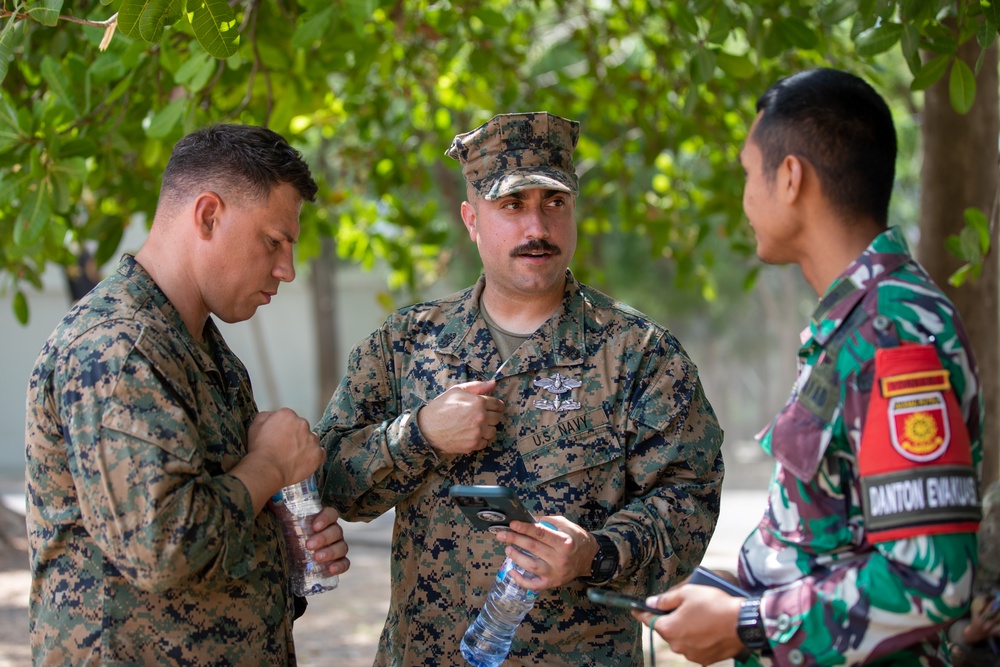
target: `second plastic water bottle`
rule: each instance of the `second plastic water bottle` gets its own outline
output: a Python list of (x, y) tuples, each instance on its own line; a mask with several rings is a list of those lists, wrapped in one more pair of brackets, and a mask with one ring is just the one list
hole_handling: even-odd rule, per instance
[(490, 590), (485, 603), (476, 620), (470, 625), (461, 642), (461, 653), (469, 663), (478, 667), (496, 667), (502, 663), (508, 654), (515, 631), (524, 617), (534, 604), (539, 592), (524, 588), (517, 584), (510, 575), (512, 569), (529, 578), (537, 577), (516, 564), (508, 557), (504, 562)]
[(277, 493), (271, 499), (282, 525), (291, 569), (290, 575), (294, 594), (301, 596), (317, 594), (336, 588), (339, 582), (338, 575), (330, 575), (323, 565), (315, 562), (312, 553), (306, 546), (306, 542), (314, 533), (311, 526), (312, 519), (322, 508), (316, 483), (315, 474), (299, 483), (287, 486)]

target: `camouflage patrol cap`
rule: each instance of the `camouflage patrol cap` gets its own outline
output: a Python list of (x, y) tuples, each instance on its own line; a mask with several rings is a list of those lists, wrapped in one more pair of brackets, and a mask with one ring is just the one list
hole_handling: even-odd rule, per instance
[(461, 162), (466, 180), (479, 196), (487, 200), (494, 200), (525, 189), (540, 188), (564, 191), (576, 195), (578, 191), (578, 179), (573, 161), (573, 152), (579, 137), (579, 123), (544, 112), (498, 114), (476, 129), (456, 136), (445, 154)]

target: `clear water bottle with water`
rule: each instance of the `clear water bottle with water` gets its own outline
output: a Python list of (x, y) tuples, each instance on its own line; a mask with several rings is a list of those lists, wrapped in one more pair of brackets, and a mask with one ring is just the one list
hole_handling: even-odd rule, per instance
[(301, 596), (312, 595), (335, 589), (339, 582), (339, 576), (330, 574), (324, 565), (314, 562), (313, 552), (306, 547), (306, 542), (314, 533), (311, 526), (313, 517), (323, 509), (317, 487), (315, 474), (299, 483), (287, 486), (274, 495), (271, 500), (282, 526), (290, 562), (292, 587), (295, 594)]
[(467, 630), (462, 640), (460, 650), (467, 662), (477, 667), (496, 667), (502, 663), (508, 654), (514, 634), (519, 624), (534, 605), (539, 592), (524, 588), (517, 584), (510, 575), (511, 571), (516, 571), (530, 579), (538, 576), (527, 572), (508, 557), (504, 562), (489, 592), (485, 603), (479, 615)]

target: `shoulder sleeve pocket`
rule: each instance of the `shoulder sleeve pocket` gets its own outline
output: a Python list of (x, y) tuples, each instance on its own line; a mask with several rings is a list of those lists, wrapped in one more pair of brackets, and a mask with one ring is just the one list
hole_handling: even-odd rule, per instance
[[(191, 403), (190, 391), (177, 380), (179, 370), (174, 360), (163, 359), (151, 354), (150, 345), (144, 342), (144, 331), (125, 361), (103, 413), (102, 426), (154, 444), (175, 457), (190, 462), (195, 452), (192, 436), (196, 431), (196, 418)], [(158, 361), (170, 364), (166, 368)]]

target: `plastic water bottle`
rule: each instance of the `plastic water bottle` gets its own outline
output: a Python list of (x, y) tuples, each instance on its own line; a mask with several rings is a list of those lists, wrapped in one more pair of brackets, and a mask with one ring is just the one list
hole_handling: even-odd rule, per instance
[(336, 588), (339, 582), (339, 575), (330, 575), (323, 565), (314, 562), (313, 553), (306, 546), (306, 542), (314, 533), (311, 526), (313, 518), (322, 508), (314, 474), (299, 483), (287, 486), (274, 495), (271, 500), (282, 526), (291, 568), (291, 580), (294, 593), (300, 596), (314, 595)]
[(509, 651), (514, 634), (519, 624), (534, 605), (539, 592), (524, 588), (517, 584), (510, 575), (513, 570), (529, 578), (538, 578), (533, 574), (527, 572), (508, 557), (503, 563), (489, 592), (485, 603), (477, 618), (468, 628), (461, 642), (460, 650), (467, 662), (477, 667), (497, 667), (503, 662)]

